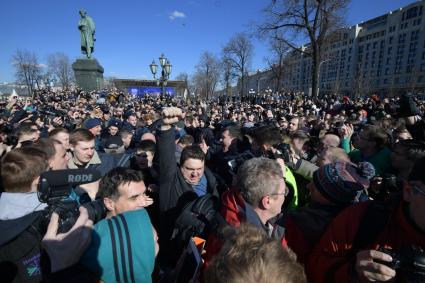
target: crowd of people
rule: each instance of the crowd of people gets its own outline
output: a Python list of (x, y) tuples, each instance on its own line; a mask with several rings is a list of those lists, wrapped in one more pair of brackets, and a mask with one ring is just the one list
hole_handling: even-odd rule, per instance
[[(100, 95), (96, 92), (39, 90), (31, 99), (13, 94), (0, 100), (0, 177), (0, 269), (4, 282), (295, 282), (425, 282), (425, 114), (425, 103), (411, 93), (382, 99), (375, 95), (356, 98), (334, 95), (313, 98), (301, 93), (269, 93), (236, 101), (221, 99), (206, 101), (157, 96), (134, 97), (111, 88)], [(189, 261), (189, 247), (194, 243), (202, 260), (195, 263)]]

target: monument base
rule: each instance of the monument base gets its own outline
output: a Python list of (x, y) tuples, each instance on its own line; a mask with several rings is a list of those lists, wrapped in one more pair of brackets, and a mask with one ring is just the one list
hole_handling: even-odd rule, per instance
[(104, 70), (102, 66), (98, 62), (96, 59), (90, 59), (84, 58), (86, 59), (77, 59), (72, 65), (76, 82), (79, 87), (85, 91), (99, 90), (103, 88), (103, 76)]

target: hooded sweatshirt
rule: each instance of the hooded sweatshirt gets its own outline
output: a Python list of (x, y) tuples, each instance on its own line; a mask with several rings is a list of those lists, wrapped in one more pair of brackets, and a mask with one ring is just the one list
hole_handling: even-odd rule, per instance
[(0, 232), (0, 262), (5, 261), (12, 262), (17, 268), (16, 276), (11, 270), (1, 270), (1, 274), (7, 277), (10, 276), (14, 278), (13, 282), (41, 282), (40, 249), (40, 245), (42, 236), (39, 230), (42, 218), (42, 211), (47, 205), (39, 202), (36, 191), (29, 193), (2, 193), (0, 197)]

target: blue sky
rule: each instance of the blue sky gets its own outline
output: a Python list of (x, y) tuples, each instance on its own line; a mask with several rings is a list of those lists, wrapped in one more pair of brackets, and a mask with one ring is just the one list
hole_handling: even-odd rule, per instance
[[(173, 67), (171, 78), (182, 72), (192, 74), (202, 52), (207, 50), (219, 55), (222, 48), (236, 32), (252, 32), (252, 22), (259, 21), (264, 17), (262, 10), (271, 0), (102, 0), (6, 0), (0, 2), (0, 82), (14, 81), (14, 70), (11, 64), (11, 57), (18, 48), (36, 52), (41, 63), (45, 63), (48, 54), (62, 52), (68, 55), (72, 61), (81, 56), (79, 33), (77, 26), (79, 18), (78, 10), (83, 7), (96, 23), (96, 40), (94, 56), (103, 66), (105, 70), (104, 76), (112, 76), (123, 78), (150, 79), (152, 76), (148, 66), (153, 59), (157, 60), (162, 51), (168, 57)], [(347, 23), (351, 25), (383, 14), (387, 12), (414, 2), (413, 0), (352, 0), (347, 13)], [(251, 68), (257, 69), (265, 66), (264, 58), (268, 55), (268, 48), (265, 43), (254, 39), (254, 56)]]

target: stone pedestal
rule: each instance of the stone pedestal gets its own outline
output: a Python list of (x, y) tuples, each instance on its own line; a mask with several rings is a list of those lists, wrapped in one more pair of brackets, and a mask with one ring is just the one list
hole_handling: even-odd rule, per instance
[(103, 86), (103, 76), (104, 70), (102, 66), (98, 62), (95, 58), (91, 59), (84, 58), (86, 59), (77, 59), (72, 65), (73, 70), (76, 81), (78, 86), (85, 91), (100, 90)]

